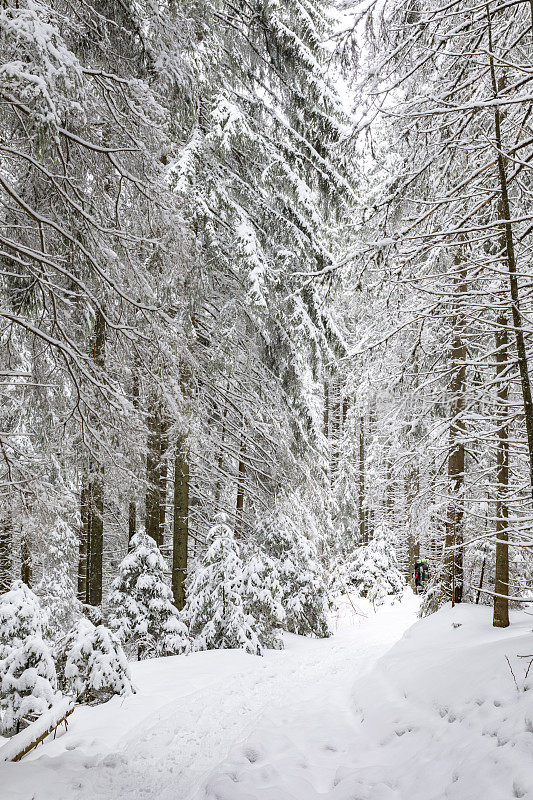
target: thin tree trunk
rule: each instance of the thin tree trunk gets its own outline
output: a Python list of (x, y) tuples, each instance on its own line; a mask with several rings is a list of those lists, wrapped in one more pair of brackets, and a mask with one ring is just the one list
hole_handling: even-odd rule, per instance
[(360, 419), (359, 436), (359, 446), (358, 483), (358, 506), (359, 536), (360, 544), (367, 544), (366, 520), (365, 507), (365, 442), (364, 419), (362, 415)]
[(226, 405), (225, 403), (222, 418), (219, 453), (217, 460), (217, 479), (215, 493), (215, 507), (218, 509), (220, 502), (222, 492), (223, 480), (222, 473), (224, 462), (224, 445), (226, 433), (226, 419), (228, 411), (227, 403)]
[(137, 506), (136, 502), (135, 497), (131, 498), (128, 504), (128, 546), (130, 545), (132, 538), (136, 535), (137, 529)]
[(100, 605), (102, 601), (103, 577), (103, 539), (104, 517), (104, 471), (103, 466), (95, 462), (91, 481), (90, 498), (90, 549), (89, 572), (89, 597), (88, 602), (92, 605)]
[(479, 586), (477, 592), (475, 604), (479, 604), (480, 597), (481, 591), (483, 587), (484, 576), (486, 561), (486, 553), (483, 558), (480, 576)]
[(509, 516), (508, 501), (509, 467), (509, 438), (508, 415), (509, 383), (509, 345), (507, 329), (507, 317), (505, 313), (498, 315), (496, 335), (496, 354), (498, 443), (497, 448), (497, 505), (496, 538), (495, 589), (493, 620), (494, 627), (507, 627), (509, 623), (509, 602), (507, 597), (498, 597), (497, 595), (509, 595), (508, 520)]
[(175, 604), (180, 611), (185, 606), (185, 581), (187, 573), (189, 526), (189, 462), (185, 438), (181, 438), (177, 443), (174, 464), (174, 491), (173, 504), (174, 508), (173, 529), (172, 589)]
[(169, 423), (167, 417), (161, 419), (160, 426), (160, 455), (159, 478), (159, 546), (161, 547), (164, 543), (164, 538), (166, 521), (167, 499), (168, 465), (168, 437)]
[(29, 587), (31, 587), (32, 574), (31, 563), (31, 555), (28, 543), (27, 537), (23, 535), (21, 542), (21, 580)]
[[(104, 516), (104, 467), (92, 455), (90, 458), (87, 495), (88, 503), (89, 536), (88, 547), (89, 558), (88, 571), (88, 602), (92, 605), (100, 605), (102, 601), (103, 575), (103, 538)], [(95, 363), (99, 368), (103, 369), (105, 364), (106, 328), (103, 315), (98, 312), (96, 317), (93, 341), (93, 356)]]
[(0, 593), (8, 591), (13, 580), (12, 543), (13, 538), (12, 533), (12, 517), (10, 501), (7, 497), (3, 502), (4, 507), (2, 511), (2, 517), (0, 521)]
[(81, 522), (79, 532), (79, 549), (77, 589), (77, 597), (81, 602), (86, 603), (88, 599), (87, 594), (88, 558), (88, 543), (89, 539), (88, 530), (89, 515), (88, 492), (88, 484), (86, 476), (83, 477), (80, 495), (80, 512)]
[(242, 425), (238, 468), (237, 491), (235, 529), (234, 534), (236, 539), (240, 539), (242, 535), (242, 529), (244, 508), (246, 469), (245, 457), (246, 453), (246, 441), (244, 427), (244, 419)]
[[(130, 545), (132, 538), (137, 534), (137, 504), (135, 488), (134, 487), (131, 491), (130, 498), (128, 505), (128, 545)], [(139, 374), (136, 367), (135, 369), (134, 367), (132, 379), (132, 399), (134, 408), (137, 410), (139, 406), (140, 390)]]
[[(501, 112), (498, 105), (494, 105), (494, 126), (501, 199), (499, 206), (502, 222), (502, 233), (505, 246), (505, 255), (507, 263), (510, 291), (512, 303), (512, 313), (520, 377), (528, 446), (530, 482), (531, 492), (533, 497), (533, 403), (526, 348), (520, 308), (517, 270), (506, 169), (506, 160), (503, 154), (501, 128)], [(490, 6), (488, 2), (486, 8), (488, 23), (489, 47), (489, 60), (493, 93), (496, 99), (504, 85), (503, 80), (498, 85), (493, 54), (492, 25)]]
[(157, 545), (160, 546), (160, 476), (161, 454), (161, 419), (159, 406), (154, 401), (154, 406), (148, 420), (148, 429), (146, 463), (146, 478), (147, 484), (145, 500), (145, 527), (147, 535), (153, 538)]
[[(451, 418), (448, 463), (448, 473), (450, 497), (448, 504), (445, 545), (445, 583), (448, 593), (452, 600), (452, 604), (461, 602), (463, 590), (462, 557), (463, 527), (463, 510), (461, 497), (464, 485), (465, 457), (464, 435), (465, 425), (462, 417), (465, 407), (466, 375), (466, 358), (467, 352), (464, 340), (465, 318), (461, 308), (462, 296), (467, 292), (466, 279), (466, 267), (462, 267), (456, 279), (457, 283), (455, 297), (456, 309), (454, 321), (454, 333), (452, 347), (452, 375), (450, 388), (451, 402)], [(462, 260), (457, 256), (454, 263), (458, 269)]]

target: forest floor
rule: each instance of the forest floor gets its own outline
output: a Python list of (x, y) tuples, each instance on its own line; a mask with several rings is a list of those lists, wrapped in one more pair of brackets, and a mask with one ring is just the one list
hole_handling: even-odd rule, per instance
[(263, 659), (235, 651), (216, 651), (142, 662), (132, 666), (137, 695), (92, 708), (76, 708), (68, 731), (16, 764), (0, 764), (0, 796), (14, 800), (285, 800), (511, 800), (516, 797), (533, 800), (533, 680), (523, 679), (528, 662), (517, 655), (533, 652), (532, 619), (528, 612), (515, 612), (512, 626), (504, 631), (491, 629), (491, 609), (479, 606), (449, 608), (416, 623), (417, 599), (408, 591), (401, 602), (383, 607), (376, 613), (362, 600), (353, 600), (361, 615), (344, 600), (334, 623), (335, 636), (322, 641), (287, 635), (285, 651), (269, 651)]

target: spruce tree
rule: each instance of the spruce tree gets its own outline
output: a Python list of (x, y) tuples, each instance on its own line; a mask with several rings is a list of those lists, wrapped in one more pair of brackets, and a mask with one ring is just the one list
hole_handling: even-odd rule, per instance
[(210, 544), (189, 585), (187, 602), (184, 613), (189, 624), (193, 650), (238, 648), (254, 654), (261, 654), (265, 647), (281, 646), (276, 628), (280, 624), (283, 611), (281, 607), (279, 587), (271, 563), (256, 553), (248, 559), (241, 551), (241, 546), (226, 523), (226, 516), (222, 515), (210, 531)]
[(96, 704), (105, 702), (113, 696), (129, 694), (133, 691), (130, 672), (126, 656), (117, 637), (103, 625), (94, 626), (87, 618), (81, 618), (69, 631), (56, 649), (55, 654), (59, 685), (64, 692), (74, 697), (78, 703)]
[(154, 540), (143, 531), (132, 537), (130, 551), (119, 565), (118, 573), (109, 598), (109, 619), (110, 625), (126, 648), (136, 653), (139, 659), (180, 653), (186, 651), (188, 644), (188, 636), (187, 631), (173, 602), (172, 593), (165, 579), (165, 575), (169, 570)]
[(40, 635), (29, 635), (24, 639), (23, 643), (13, 648), (1, 663), (0, 704), (3, 710), (2, 719), (2, 734), (7, 735), (17, 733), (45, 712), (53, 705), (56, 695), (56, 671), (49, 648)]
[(48, 621), (48, 616), (43, 610), (35, 593), (21, 581), (15, 581), (10, 590), (0, 596), (0, 659), (6, 658), (12, 650), (21, 646), (28, 637), (41, 637)]
[(375, 602), (381, 602), (386, 595), (400, 594), (405, 586), (405, 582), (398, 568), (396, 554), (390, 533), (382, 524), (375, 529), (374, 537), (369, 543), (358, 548), (349, 570), (350, 579), (362, 596), (367, 596)]

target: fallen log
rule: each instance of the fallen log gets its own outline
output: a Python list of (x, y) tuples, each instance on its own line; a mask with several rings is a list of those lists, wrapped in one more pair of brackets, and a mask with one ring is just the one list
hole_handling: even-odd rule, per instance
[(10, 738), (8, 742), (0, 747), (0, 761), (18, 761), (33, 749), (49, 735), (56, 732), (58, 727), (63, 723), (68, 727), (68, 717), (72, 714), (75, 704), (71, 698), (66, 698), (54, 705), (45, 713), (19, 733)]

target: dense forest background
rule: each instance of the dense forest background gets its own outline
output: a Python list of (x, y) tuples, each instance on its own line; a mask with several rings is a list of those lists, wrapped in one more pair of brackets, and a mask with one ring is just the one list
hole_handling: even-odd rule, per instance
[[(72, 687), (61, 672), (80, 639), (115, 653), (117, 674), (127, 671), (122, 651), (139, 658), (215, 647), (243, 647), (255, 653), (280, 644), (279, 629), (327, 637), (327, 611), (339, 592), (361, 591), (375, 602), (402, 591), (420, 554), (428, 558), (432, 577), (421, 608), (426, 614), (448, 600), (494, 604), (494, 625), (507, 626), (509, 604), (530, 597), (532, 557), (533, 404), (529, 373), (533, 313), (531, 272), (532, 8), (530, 2), (365, 2), (336, 8), (318, 0), (147, 3), (16, 0), (0, 8), (0, 338), (0, 591), (7, 592), (3, 615), (6, 675), (35, 657), (35, 647), (20, 655), (27, 633), (39, 633), (53, 650), (42, 677)], [(21, 724), (11, 687), (3, 688), (6, 733)], [(78, 663), (76, 694), (89, 693)]]

